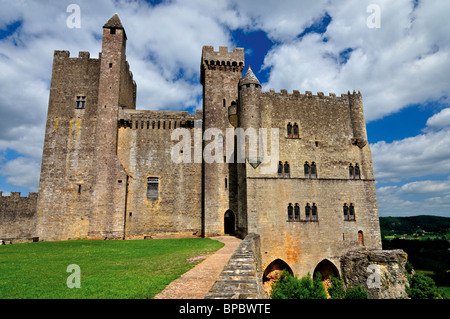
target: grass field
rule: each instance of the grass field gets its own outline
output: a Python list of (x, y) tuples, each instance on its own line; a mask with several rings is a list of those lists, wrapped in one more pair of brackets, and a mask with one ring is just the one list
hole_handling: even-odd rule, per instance
[[(61, 242), (43, 242), (0, 246), (0, 299), (23, 299), (27, 298), (36, 299), (122, 299), (131, 298), (136, 299), (151, 298), (163, 289), (169, 283), (202, 261), (201, 258), (193, 262), (187, 259), (213, 253), (225, 244), (206, 238), (186, 238), (178, 239), (112, 241), (95, 241), (81, 240)], [(80, 278), (81, 288), (68, 288), (67, 281), (72, 272), (67, 272), (67, 266), (75, 264), (80, 267)]]

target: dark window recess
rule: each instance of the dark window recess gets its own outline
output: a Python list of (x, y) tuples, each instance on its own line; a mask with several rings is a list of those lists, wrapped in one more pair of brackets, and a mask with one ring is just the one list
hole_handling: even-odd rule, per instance
[(318, 220), (318, 217), (317, 206), (313, 203), (311, 210), (311, 220), (316, 221)]
[(349, 167), (349, 178), (352, 179), (354, 178), (354, 168), (352, 164), (350, 164)]
[(283, 165), (281, 161), (280, 161), (278, 165), (278, 177), (281, 178), (283, 177)]
[(293, 207), (291, 203), (289, 203), (288, 208), (288, 221), (293, 221)]
[(310, 166), (307, 161), (306, 163), (305, 161), (304, 168), (304, 176), (305, 178), (309, 178), (310, 176)]
[(288, 138), (292, 138), (293, 137), (292, 130), (292, 124), (289, 122), (287, 125), (287, 134)]
[(293, 138), (299, 138), (299, 128), (297, 123), (294, 123), (293, 130)]
[(82, 186), (80, 185), (78, 185), (78, 194), (81, 194), (81, 190)]
[(288, 163), (289, 162), (285, 162), (284, 167), (284, 177), (286, 178), (290, 178), (290, 167)]
[(358, 165), (359, 164), (355, 164), (355, 179), (360, 179), (360, 169)]
[(111, 28), (110, 30), (110, 34), (116, 34), (116, 29), (115, 28)]
[(147, 198), (152, 199), (158, 199), (159, 197), (159, 178), (157, 177), (149, 177), (147, 180)]
[(315, 162), (312, 162), (311, 165), (311, 178), (317, 178), (317, 170)]
[(77, 96), (76, 101), (76, 108), (79, 109), (83, 109), (85, 108), (86, 100), (86, 96)]
[(298, 203), (296, 203), (294, 207), (294, 219), (295, 221), (299, 221), (300, 219), (300, 206), (299, 208)]

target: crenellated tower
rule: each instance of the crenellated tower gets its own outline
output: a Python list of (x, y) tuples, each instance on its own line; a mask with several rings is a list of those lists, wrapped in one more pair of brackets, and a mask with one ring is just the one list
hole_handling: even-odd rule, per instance
[[(223, 135), (219, 142), (223, 141), (223, 147), (225, 151), (227, 141), (224, 137), (227, 129), (233, 127), (228, 118), (229, 107), (236, 104), (238, 97), (238, 85), (244, 66), (244, 49), (235, 47), (231, 53), (227, 47), (220, 47), (218, 52), (211, 46), (204, 46), (202, 51), (201, 66), (201, 82), (203, 86), (203, 130), (214, 128), (219, 129)], [(203, 186), (202, 215), (203, 225), (202, 233), (206, 235), (223, 234), (225, 230), (224, 223), (225, 215), (229, 218), (228, 222), (234, 225), (237, 206), (235, 195), (237, 189), (236, 166), (225, 162), (231, 160), (224, 158), (223, 163), (203, 163), (202, 174)], [(234, 227), (229, 227), (232, 233)]]

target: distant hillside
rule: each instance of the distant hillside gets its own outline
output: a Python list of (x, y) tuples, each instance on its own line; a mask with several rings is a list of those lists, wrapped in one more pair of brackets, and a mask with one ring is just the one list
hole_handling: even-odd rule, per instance
[(404, 217), (380, 217), (380, 225), (382, 236), (395, 233), (396, 234), (408, 234), (410, 235), (419, 231), (423, 231), (427, 233), (433, 233), (437, 235), (445, 235), (449, 232), (450, 226), (450, 217), (446, 217), (423, 215), (418, 216)]

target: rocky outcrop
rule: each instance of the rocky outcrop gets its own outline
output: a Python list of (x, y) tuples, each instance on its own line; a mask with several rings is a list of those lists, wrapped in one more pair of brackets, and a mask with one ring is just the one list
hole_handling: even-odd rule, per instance
[(407, 254), (402, 250), (378, 250), (359, 249), (355, 250), (351, 250), (341, 257), (342, 278), (347, 289), (359, 285), (368, 292), (369, 299), (403, 299), (408, 298), (405, 288), (408, 284), (408, 280), (406, 275), (405, 266), (407, 259)]

